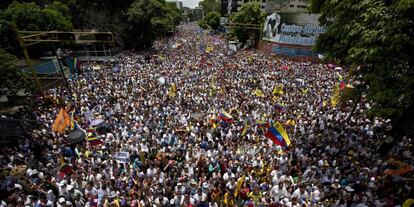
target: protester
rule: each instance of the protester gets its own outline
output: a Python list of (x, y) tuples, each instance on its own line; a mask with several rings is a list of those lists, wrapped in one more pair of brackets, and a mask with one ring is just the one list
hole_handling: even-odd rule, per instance
[[(175, 37), (154, 42), (154, 51), (137, 53), (126, 51), (113, 62), (88, 62), (81, 65), (79, 75), (71, 77), (70, 84), (73, 94), (69, 94), (66, 88), (58, 87), (50, 90), (34, 103), (33, 113), (42, 127), (32, 133), (33, 141), (24, 141), (10, 148), (1, 148), (0, 200), (2, 206), (186, 206), (389, 206), (402, 205), (409, 198), (413, 199), (413, 147), (411, 138), (404, 138), (384, 156), (377, 153), (390, 128), (389, 120), (367, 117), (366, 113), (372, 104), (363, 97), (360, 102), (346, 101), (332, 104), (331, 98), (338, 84), (347, 78), (346, 71), (336, 71), (322, 64), (298, 62), (265, 54), (255, 50), (239, 51), (233, 55), (229, 53), (224, 39), (203, 33), (193, 24), (181, 25)], [(276, 122), (282, 123), (292, 144), (277, 145), (264, 134)], [(62, 109), (73, 118), (62, 133), (52, 132), (58, 127), (54, 121)], [(74, 129), (85, 130), (87, 139), (77, 143), (69, 142), (68, 135)], [(358, 83), (348, 80), (350, 85)], [(281, 86), (282, 90), (273, 90)]]

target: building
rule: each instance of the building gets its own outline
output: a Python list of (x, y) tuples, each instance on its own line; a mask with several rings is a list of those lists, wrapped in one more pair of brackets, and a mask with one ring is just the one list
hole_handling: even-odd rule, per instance
[(202, 19), (204, 16), (204, 12), (202, 8), (203, 7), (198, 7), (200, 6), (196, 7), (192, 10), (193, 12), (193, 19), (196, 20)]
[(265, 9), (266, 13), (280, 12), (283, 13), (301, 13), (306, 12), (306, 10), (309, 5), (309, 0), (266, 0), (266, 7)]
[(306, 12), (306, 9), (309, 5), (309, 0), (222, 0), (221, 3), (222, 6), (221, 9), (222, 16), (223, 14), (226, 16), (234, 12), (240, 11), (242, 5), (249, 2), (257, 2), (259, 3), (262, 10), (267, 13), (279, 12), (284, 13), (299, 13)]

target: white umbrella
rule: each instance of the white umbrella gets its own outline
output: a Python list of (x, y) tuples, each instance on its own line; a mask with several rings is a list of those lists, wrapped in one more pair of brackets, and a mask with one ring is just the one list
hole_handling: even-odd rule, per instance
[(342, 70), (342, 68), (340, 67), (335, 67), (335, 70)]
[(94, 119), (96, 120), (92, 120), (90, 126), (93, 126), (101, 124), (101, 123), (105, 121), (102, 119)]

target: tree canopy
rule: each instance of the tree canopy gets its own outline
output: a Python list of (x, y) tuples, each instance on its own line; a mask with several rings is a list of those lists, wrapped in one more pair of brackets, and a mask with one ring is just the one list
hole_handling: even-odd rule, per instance
[(220, 25), (220, 14), (217, 12), (210, 12), (201, 20), (200, 20), (199, 24), (203, 29), (207, 29), (209, 26), (212, 29), (216, 30)]
[[(260, 9), (260, 5), (256, 2), (253, 2), (249, 3), (243, 4), (239, 12), (234, 13), (230, 18), (232, 23), (252, 24), (261, 25), (264, 21), (265, 17), (265, 13)], [(244, 42), (245, 42), (249, 39), (257, 40), (260, 36), (260, 30), (247, 29), (241, 28), (235, 28), (231, 31), (233, 35), (237, 37), (239, 41)]]
[(52, 6), (43, 8), (38, 5), (34, 3), (20, 3), (14, 2), (8, 6), (8, 8), (3, 12), (2, 18), (7, 21), (15, 23), (18, 29), (23, 30), (56, 30), (67, 31), (73, 29), (73, 26), (69, 18), (65, 16), (60, 11), (70, 11), (66, 5), (59, 3), (54, 3)]
[(23, 73), (16, 68), (17, 58), (9, 53), (2, 49), (0, 49), (0, 90), (2, 94), (11, 95), (12, 95), (16, 94), (19, 90), (23, 89), (27, 89), (26, 90), (31, 88), (31, 84), (30, 82)]
[(412, 113), (414, 105), (414, 73), (413, 69), (414, 55), (414, 40), (413, 25), (414, 0), (395, 0), (391, 1), (375, 0), (364, 0), (360, 1), (348, 0), (335, 1), (325, 0), (312, 0), (310, 10), (316, 13), (321, 13), (320, 23), (327, 27), (327, 32), (319, 36), (315, 49), (325, 53), (325, 60), (353, 66), (352, 76), (362, 82), (359, 88), (361, 92), (366, 93), (368, 98), (374, 102), (370, 114), (391, 118), (396, 124), (400, 121), (405, 119), (404, 115)]
[(164, 36), (167, 32), (172, 30), (178, 25), (181, 20), (181, 15), (178, 10), (171, 6), (163, 0), (137, 0), (131, 4), (130, 8), (128, 9), (127, 18), (128, 27), (126, 32), (127, 36), (127, 45), (132, 48), (146, 48), (152, 45), (152, 44), (156, 38)]
[(211, 12), (220, 12), (221, 5), (219, 0), (201, 0), (199, 4), (203, 9), (203, 11), (207, 14)]
[[(42, 7), (34, 3), (23, 3), (13, 2), (2, 12), (0, 12), (0, 43), (1, 47), (14, 54), (19, 54), (20, 49), (16, 40), (16, 35), (13, 29), (13, 24), (20, 30), (44, 31), (53, 30), (68, 31), (74, 29), (70, 19), (67, 15), (69, 9), (66, 5), (59, 2), (54, 2), (49, 6)], [(60, 12), (66, 12), (64, 14)]]

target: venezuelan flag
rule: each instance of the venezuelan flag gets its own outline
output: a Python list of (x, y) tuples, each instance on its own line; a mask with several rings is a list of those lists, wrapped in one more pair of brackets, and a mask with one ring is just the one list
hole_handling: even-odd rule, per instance
[(58, 177), (61, 178), (62, 178), (66, 175), (70, 174), (73, 170), (73, 167), (72, 166), (65, 163), (61, 166), (61, 167), (58, 173)]
[(225, 122), (229, 123), (233, 123), (233, 121), (234, 121), (232, 116), (223, 110), (219, 115), (219, 119), (220, 119)]
[(100, 145), (104, 143), (103, 141), (95, 137), (91, 137), (87, 139), (88, 143), (93, 146)]
[(270, 126), (268, 122), (262, 121), (256, 121), (256, 126), (259, 128), (269, 128)]
[(289, 138), (285, 130), (282, 125), (278, 122), (275, 122), (277, 123), (270, 127), (269, 127), (267, 132), (265, 133), (265, 137), (266, 137), (273, 141), (273, 143), (274, 143), (283, 147), (289, 146), (291, 143)]

